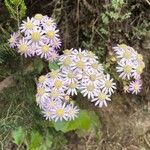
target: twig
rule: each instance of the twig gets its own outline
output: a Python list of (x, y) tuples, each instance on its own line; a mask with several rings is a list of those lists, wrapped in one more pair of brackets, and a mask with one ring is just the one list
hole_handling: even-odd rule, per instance
[(150, 4), (149, 0), (144, 0), (149, 4), (150, 6)]
[(146, 137), (146, 135), (144, 135), (144, 139), (149, 148), (150, 148), (150, 144)]

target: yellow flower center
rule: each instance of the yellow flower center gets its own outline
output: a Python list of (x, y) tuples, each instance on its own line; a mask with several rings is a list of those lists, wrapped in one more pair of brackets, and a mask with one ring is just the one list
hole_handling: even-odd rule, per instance
[(63, 51), (64, 55), (70, 55), (71, 53), (71, 51), (67, 49)]
[(69, 111), (68, 110), (69, 115), (73, 116), (74, 115), (74, 111), (71, 107)]
[(93, 63), (92, 66), (94, 69), (98, 69), (98, 64), (97, 63)]
[(33, 23), (32, 22), (28, 22), (25, 24), (25, 28), (29, 30), (33, 29), (34, 27)]
[(50, 106), (48, 107), (53, 107), (57, 104), (56, 103), (55, 101), (50, 101), (48, 105)]
[(93, 91), (95, 87), (94, 86), (93, 84), (89, 84), (88, 86), (87, 84), (87, 90), (89, 91)]
[(63, 108), (60, 108), (59, 110), (58, 108), (56, 112), (57, 116), (62, 117), (64, 116), (64, 112), (65, 113)]
[(45, 81), (46, 77), (43, 75), (39, 77), (39, 83), (43, 83)]
[(34, 42), (38, 42), (41, 38), (41, 36), (39, 32), (32, 32), (31, 37), (32, 41)]
[(42, 14), (37, 14), (33, 17), (37, 20), (42, 20), (43, 16)]
[(72, 89), (76, 88), (76, 84), (75, 83), (71, 83), (67, 86)]
[(63, 64), (64, 66), (68, 66), (71, 65), (72, 62), (70, 58), (69, 57), (65, 59), (64, 58)]
[(133, 87), (135, 91), (138, 91), (139, 90), (139, 86), (137, 82), (136, 85), (135, 83)]
[(119, 47), (123, 48), (127, 48), (127, 45), (125, 44), (120, 44)]
[(14, 43), (15, 42), (15, 38), (11, 37), (9, 40), (10, 43)]
[(124, 69), (124, 72), (128, 74), (131, 73), (132, 69), (133, 68), (129, 65), (125, 65), (123, 69)]
[(54, 37), (55, 33), (53, 30), (49, 30), (46, 34), (49, 39), (52, 39)]
[(52, 20), (48, 20), (44, 23), (46, 23), (46, 25), (50, 26), (54, 23), (53, 22)]
[(50, 94), (50, 97), (57, 98), (59, 96), (59, 92), (56, 90), (52, 90)]
[(138, 66), (136, 69), (137, 74), (141, 75), (140, 74), (142, 73), (143, 69), (141, 66)]
[(85, 65), (83, 61), (81, 60), (80, 60), (76, 63), (76, 67), (79, 69), (83, 69)]
[(95, 81), (96, 79), (96, 74), (92, 74), (91, 76), (90, 74), (90, 79), (91, 81)]
[(19, 50), (23, 53), (27, 52), (28, 50), (28, 48), (27, 44), (22, 44), (19, 46)]
[(51, 70), (53, 71), (49, 73), (52, 79), (53, 78), (54, 79), (58, 77), (58, 75), (59, 71), (57, 70)]
[(69, 78), (73, 79), (75, 76), (76, 75), (72, 72), (69, 72), (68, 75)]
[(83, 55), (80, 51), (77, 55), (77, 57), (81, 59), (83, 56)]
[(112, 86), (112, 82), (108, 80), (106, 81), (105, 82), (105, 86), (106, 88), (110, 88)]
[(106, 99), (106, 94), (102, 92), (101, 91), (98, 95), (99, 102), (100, 101), (102, 101)]
[(48, 53), (49, 51), (49, 46), (45, 44), (46, 45), (42, 45), (42, 50), (44, 53)]
[(60, 80), (56, 80), (54, 84), (54, 86), (58, 89), (62, 87), (63, 85), (62, 81)]
[(45, 92), (45, 89), (41, 87), (40, 86), (37, 90), (38, 95), (42, 96)]
[(130, 51), (126, 50), (125, 50), (123, 54), (123, 57), (127, 59), (130, 59), (131, 58), (131, 54)]
[(88, 53), (88, 57), (93, 58), (94, 58), (95, 54), (93, 52), (89, 51)]
[(141, 54), (137, 54), (137, 60), (139, 61), (143, 61), (143, 56)]

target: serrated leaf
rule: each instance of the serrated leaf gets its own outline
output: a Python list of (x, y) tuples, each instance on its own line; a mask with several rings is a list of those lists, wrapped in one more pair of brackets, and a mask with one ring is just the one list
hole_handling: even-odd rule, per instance
[(13, 141), (16, 145), (20, 145), (21, 143), (21, 141), (22, 143), (25, 137), (25, 132), (22, 127), (20, 127), (16, 129), (17, 130), (12, 131), (12, 135)]
[(92, 127), (97, 127), (99, 124), (99, 120), (95, 113), (91, 111), (87, 112), (89, 111), (84, 110), (80, 110), (78, 117), (79, 118), (74, 119), (76, 120), (68, 121), (61, 121), (53, 122), (54, 127), (57, 131), (61, 131), (65, 133), (73, 130), (87, 130)]

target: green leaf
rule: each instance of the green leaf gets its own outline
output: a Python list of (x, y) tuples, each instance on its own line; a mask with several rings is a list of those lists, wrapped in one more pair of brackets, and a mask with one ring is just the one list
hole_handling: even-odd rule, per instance
[(99, 125), (99, 120), (95, 113), (91, 111), (87, 112), (89, 111), (84, 110), (80, 110), (78, 117), (79, 118), (74, 119), (76, 120), (68, 121), (61, 121), (53, 122), (54, 127), (57, 131), (61, 131), (65, 133), (73, 130), (87, 130), (94, 127), (98, 127)]
[(60, 68), (60, 65), (59, 67), (58, 62), (49, 62), (49, 69), (52, 70), (56, 70)]
[(22, 127), (18, 127), (16, 130), (12, 131), (13, 142), (18, 145), (20, 145), (24, 140), (25, 136), (25, 132)]
[(27, 8), (26, 7), (24, 0), (5, 0), (4, 2), (6, 7), (7, 7), (8, 10), (11, 17), (16, 20), (19, 21), (20, 20), (25, 16)]
[(32, 131), (31, 134), (31, 141), (29, 145), (28, 144), (28, 149), (31, 150), (39, 150), (40, 145), (41, 146), (43, 138), (39, 133), (40, 132), (34, 131)]

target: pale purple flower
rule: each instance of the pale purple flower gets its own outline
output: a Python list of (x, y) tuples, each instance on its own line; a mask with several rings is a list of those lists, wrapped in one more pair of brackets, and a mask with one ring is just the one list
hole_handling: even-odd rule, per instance
[(140, 80), (137, 80), (130, 82), (129, 86), (129, 90), (132, 94), (136, 94), (137, 95), (140, 91), (141, 93), (142, 85), (142, 81)]
[(51, 110), (52, 114), (52, 118), (53, 118), (55, 122), (59, 120), (62, 121), (63, 119), (67, 121), (68, 120), (68, 116), (69, 116), (67, 112), (66, 105), (66, 103), (65, 103), (61, 105), (59, 105), (57, 106), (52, 109)]
[(113, 78), (111, 78), (109, 74), (108, 74), (104, 76), (104, 78), (99, 80), (99, 85), (100, 89), (101, 89), (107, 93), (109, 93), (110, 95), (115, 92), (114, 91), (116, 88), (116, 83), (113, 82)]
[(53, 51), (54, 51), (52, 47), (51, 48), (50, 44), (44, 43), (43, 43), (39, 44), (39, 46), (37, 48), (36, 53), (39, 57), (39, 54), (41, 58), (45, 58), (46, 59), (50, 58), (50, 56), (51, 56)]
[(10, 45), (11, 48), (13, 48), (17, 47), (17, 45), (19, 41), (20, 33), (18, 32), (14, 32), (13, 34), (12, 32), (10, 39), (8, 41)]
[(123, 79), (127, 79), (126, 78), (129, 80), (132, 76), (133, 70), (133, 64), (130, 60), (129, 62), (118, 62), (118, 66), (116, 67), (118, 74), (119, 72), (119, 77)]
[(91, 102), (95, 102), (95, 106), (99, 105), (97, 106), (101, 107), (104, 106), (102, 105), (107, 106), (107, 101), (111, 101), (110, 96), (106, 91), (99, 91), (99, 92), (96, 97), (91, 100)]
[(78, 88), (80, 89), (82, 94), (85, 98), (86, 95), (88, 98), (88, 99), (92, 99), (97, 95), (99, 91), (97, 87), (97, 86), (92, 83), (88, 83), (84, 82), (86, 83), (81, 83), (80, 87)]
[(31, 58), (31, 51), (29, 46), (31, 42), (27, 40), (24, 38), (20, 39), (20, 40), (18, 44), (17, 43), (18, 51), (20, 54), (26, 56), (24, 57), (30, 56)]
[(68, 115), (68, 120), (70, 121), (71, 120), (75, 120), (73, 119), (77, 118), (77, 116), (79, 112), (79, 111), (78, 107), (71, 104), (69, 105), (67, 105), (66, 108)]

